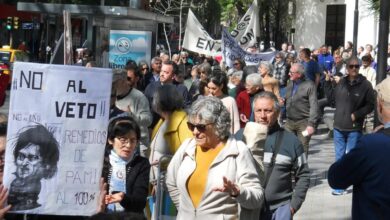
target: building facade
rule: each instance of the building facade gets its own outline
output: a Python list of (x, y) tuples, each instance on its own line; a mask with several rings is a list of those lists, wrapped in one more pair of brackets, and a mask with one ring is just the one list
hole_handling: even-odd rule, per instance
[[(355, 10), (355, 0), (296, 0), (295, 21), (295, 26), (294, 43), (296, 47), (304, 46), (312, 49), (317, 48), (324, 44), (330, 45), (334, 48), (340, 46), (344, 46), (347, 41), (353, 41), (354, 10)], [(373, 11), (369, 10), (367, 1), (359, 0), (359, 7), (358, 38), (357, 46), (363, 46), (367, 44), (377, 45), (378, 41), (379, 22), (378, 15), (375, 15)]]

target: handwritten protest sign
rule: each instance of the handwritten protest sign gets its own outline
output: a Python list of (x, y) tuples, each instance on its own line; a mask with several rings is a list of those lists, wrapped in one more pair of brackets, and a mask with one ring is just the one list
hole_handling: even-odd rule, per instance
[(14, 66), (11, 93), (5, 162), (4, 184), (9, 190), (8, 203), (12, 205), (12, 212), (25, 213), (65, 215), (91, 215), (96, 212), (99, 198), (99, 181), (102, 169), (104, 149), (106, 143), (109, 109), (109, 99), (111, 87), (112, 74), (110, 69), (87, 68), (74, 66), (50, 65), (18, 62)]
[(253, 54), (245, 51), (241, 48), (235, 39), (224, 29), (222, 33), (222, 53), (227, 66), (232, 67), (233, 67), (234, 58), (235, 59), (239, 58), (245, 61), (246, 65), (259, 65), (261, 61), (272, 61), (276, 53), (275, 51), (261, 53), (257, 53)]

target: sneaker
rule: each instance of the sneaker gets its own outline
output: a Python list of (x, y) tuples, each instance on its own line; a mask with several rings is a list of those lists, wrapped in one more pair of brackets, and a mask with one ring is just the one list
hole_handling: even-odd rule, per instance
[(340, 189), (333, 189), (332, 191), (332, 195), (339, 196), (337, 195), (342, 195), (346, 194), (346, 190)]

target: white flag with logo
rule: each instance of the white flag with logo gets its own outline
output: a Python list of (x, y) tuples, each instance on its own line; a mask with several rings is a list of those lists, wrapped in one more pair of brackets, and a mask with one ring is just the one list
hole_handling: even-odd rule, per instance
[(232, 37), (236, 39), (239, 44), (241, 48), (246, 49), (254, 45), (257, 45), (260, 37), (260, 31), (259, 16), (258, 12), (259, 10), (257, 4), (257, 0), (254, 0), (252, 4), (246, 13), (241, 19), (235, 28), (231, 33)]

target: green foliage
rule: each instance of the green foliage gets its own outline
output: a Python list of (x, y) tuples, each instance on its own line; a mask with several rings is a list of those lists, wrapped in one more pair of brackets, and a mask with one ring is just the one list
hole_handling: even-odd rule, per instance
[(380, 6), (380, 0), (365, 0), (368, 4), (369, 9), (374, 12), (374, 13), (379, 14)]

